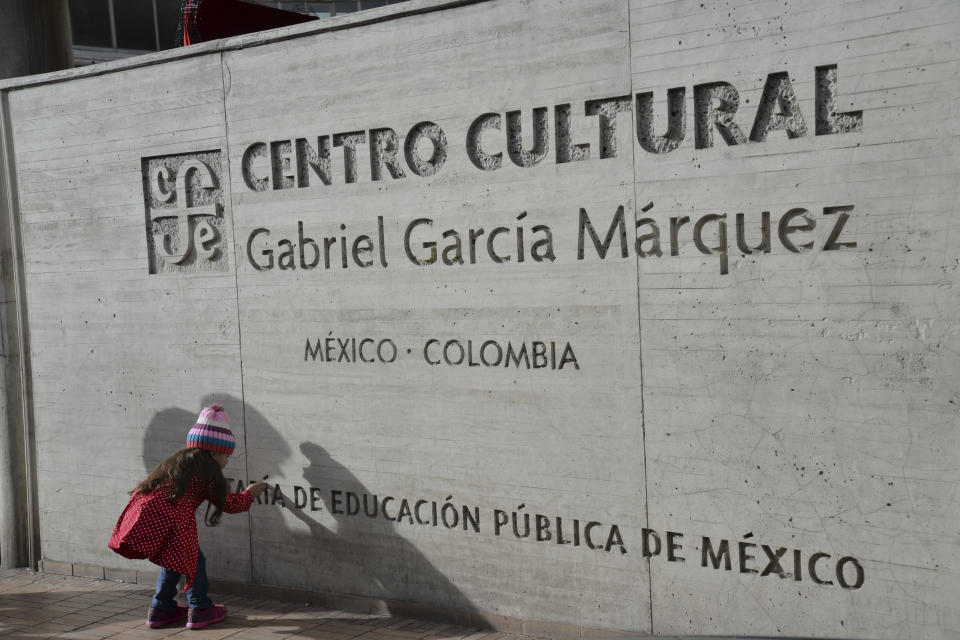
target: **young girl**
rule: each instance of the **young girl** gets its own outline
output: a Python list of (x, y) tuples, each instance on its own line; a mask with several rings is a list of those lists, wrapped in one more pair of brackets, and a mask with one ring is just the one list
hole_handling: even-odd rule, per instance
[[(223, 512), (238, 513), (248, 511), (254, 498), (264, 491), (267, 485), (262, 482), (252, 484), (239, 494), (229, 494), (222, 471), (235, 447), (235, 439), (229, 428), (229, 418), (223, 407), (215, 404), (203, 409), (187, 437), (186, 447), (167, 458), (145, 479), (137, 485), (113, 532), (108, 547), (125, 557), (135, 559), (145, 558), (162, 567), (146, 622), (147, 627), (156, 628), (188, 618), (187, 628), (199, 629), (223, 620), (227, 614), (226, 606), (214, 605), (207, 595), (208, 586), (204, 556), (199, 550), (195, 510), (203, 501), (209, 501), (205, 518), (209, 527), (218, 525)], [(175, 598), (180, 575), (186, 575), (185, 591), (189, 608), (176, 604)]]

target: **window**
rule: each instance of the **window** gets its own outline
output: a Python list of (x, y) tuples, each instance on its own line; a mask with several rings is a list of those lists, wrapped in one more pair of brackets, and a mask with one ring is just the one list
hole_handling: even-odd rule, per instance
[(407, 0), (308, 0), (301, 1), (274, 0), (255, 0), (260, 4), (295, 12), (314, 15), (320, 18), (324, 18), (363, 10), (376, 8), (407, 1)]
[(359, 3), (355, 0), (348, 0), (346, 1), (338, 1), (333, 3), (335, 7), (335, 11), (334, 15), (340, 15), (353, 12), (359, 10)]
[(74, 46), (93, 47), (116, 50), (153, 51), (177, 46), (176, 33), (180, 18), (181, 0), (69, 0), (70, 14)]
[(181, 0), (157, 0), (157, 29), (159, 38), (158, 43), (161, 50), (176, 48), (181, 44), (177, 39), (179, 26), (181, 21)]
[(115, 48), (112, 40), (110, 8), (106, 0), (69, 0), (71, 25), (74, 45)]
[(123, 0), (114, 4), (114, 8), (117, 39), (117, 48), (123, 49), (146, 50), (156, 50), (158, 46), (156, 29), (155, 8), (153, 0)]

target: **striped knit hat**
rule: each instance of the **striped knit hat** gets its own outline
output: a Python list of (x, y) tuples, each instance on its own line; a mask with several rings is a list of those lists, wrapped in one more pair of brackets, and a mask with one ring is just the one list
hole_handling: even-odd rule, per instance
[(224, 408), (216, 404), (212, 404), (201, 411), (196, 423), (188, 433), (186, 445), (189, 448), (194, 447), (208, 450), (215, 453), (221, 453), (232, 454), (236, 443), (234, 436), (229, 427), (229, 417)]

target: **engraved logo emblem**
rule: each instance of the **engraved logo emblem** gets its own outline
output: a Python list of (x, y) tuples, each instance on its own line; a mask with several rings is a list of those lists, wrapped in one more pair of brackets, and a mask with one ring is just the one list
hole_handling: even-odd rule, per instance
[(220, 149), (192, 153), (142, 158), (142, 168), (149, 263), (149, 273), (226, 271), (228, 267), (224, 235), (223, 181)]

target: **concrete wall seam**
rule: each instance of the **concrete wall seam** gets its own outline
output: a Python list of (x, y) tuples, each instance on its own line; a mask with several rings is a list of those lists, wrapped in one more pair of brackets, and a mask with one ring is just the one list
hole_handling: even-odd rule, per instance
[[(225, 174), (230, 177), (232, 173), (229, 127), (226, 102), (230, 86), (230, 72), (225, 59), (223, 50), (218, 55), (220, 61), (222, 94), (223, 100), (223, 122), (225, 133), (225, 148), (226, 152), (225, 165)], [(234, 277), (237, 312), (238, 350), (239, 354), (240, 387), (243, 424), (246, 425), (246, 396), (244, 387), (243, 364), (242, 329), (240, 301), (239, 269), (234, 269)], [(248, 458), (244, 454), (244, 478), (251, 478), (248, 466)], [(247, 429), (243, 428), (243, 450), (248, 451), (247, 438)], [(229, 187), (229, 205), (231, 212), (234, 206), (233, 197), (233, 189)], [(254, 552), (252, 536), (248, 536), (248, 545), (251, 558)], [(252, 512), (248, 512), (246, 516), (248, 523), (248, 530), (252, 530)], [(237, 246), (236, 230), (235, 226), (231, 225), (234, 245)], [(251, 567), (251, 582), (257, 583), (254, 567)], [(228, 184), (232, 184), (232, 180), (228, 180)], [(232, 256), (235, 261), (236, 256)]]
[[(0, 139), (4, 174), (1, 179), (5, 182), (6, 201), (4, 208), (7, 216), (10, 250), (10, 264), (3, 267), (10, 267), (14, 290), (14, 303), (16, 318), (16, 332), (18, 347), (19, 398), (15, 398), (19, 406), (19, 417), (22, 422), (23, 470), (26, 495), (26, 503), (22, 508), (26, 510), (27, 564), (33, 571), (38, 567), (38, 551), (39, 527), (37, 522), (36, 461), (36, 448), (32, 426), (31, 404), (29, 400), (29, 354), (25, 303), (19, 199), (19, 178), (17, 172), (7, 90), (0, 90)], [(8, 463), (12, 469), (19, 469), (11, 459)], [(9, 412), (11, 398), (7, 397), (6, 404)], [(3, 499), (15, 499), (12, 495)]]
[[(647, 497), (650, 491), (648, 470), (645, 399), (644, 371), (643, 358), (643, 324), (641, 308), (640, 257), (639, 252), (635, 257), (636, 269), (636, 291), (637, 313), (639, 374), (640, 386), (640, 426), (641, 430), (644, 472), (644, 492)], [(647, 567), (649, 626), (651, 633), (655, 633), (657, 629), (654, 618), (653, 590), (652, 573), (650, 566), (651, 559), (647, 557)], [(633, 77), (633, 55), (632, 18), (633, 6), (629, 0), (624, 0), (627, 18), (628, 44), (631, 77)], [(636, 229), (638, 220), (639, 195), (637, 182), (633, 181), (633, 221)], [(649, 498), (644, 505), (645, 528), (650, 529)], [(636, 146), (631, 144), (631, 162), (633, 167), (637, 167), (637, 151)], [(636, 121), (631, 121), (631, 140), (635, 135)]]

